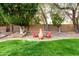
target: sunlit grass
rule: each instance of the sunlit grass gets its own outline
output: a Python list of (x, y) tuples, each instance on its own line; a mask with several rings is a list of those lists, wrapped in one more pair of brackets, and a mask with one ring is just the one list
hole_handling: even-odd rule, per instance
[(79, 55), (79, 40), (77, 39), (66, 39), (68, 40), (63, 40), (49, 41), (43, 41), (37, 42), (39, 41), (33, 41), (19, 40), (12, 40), (1, 42), (0, 43), (0, 55), (4, 55), (8, 56), (6, 55), (17, 56), (55, 56), (53, 55), (57, 56), (61, 56), (59, 55), (64, 56), (64, 55), (67, 56), (71, 55), (69, 56), (74, 55)]

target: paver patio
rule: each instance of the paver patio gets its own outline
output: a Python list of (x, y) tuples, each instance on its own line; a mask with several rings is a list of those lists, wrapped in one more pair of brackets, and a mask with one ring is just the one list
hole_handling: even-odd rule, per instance
[[(1, 39), (0, 40), (0, 41), (11, 40), (17, 40), (15, 39), (19, 40), (17, 39), (21, 40), (19, 39), (24, 40), (37, 41), (45, 41), (58, 40), (63, 39), (76, 38), (76, 39), (79, 38), (79, 33), (75, 33), (69, 32), (71, 33), (67, 32), (69, 33), (60, 32), (62, 33), (55, 33), (57, 32), (53, 33), (52, 34), (51, 40), (50, 38), (43, 37), (45, 38), (41, 40), (40, 39), (39, 40), (37, 36), (37, 38), (33, 38), (32, 35), (29, 35), (22, 37), (23, 36), (18, 33), (14, 33)], [(0, 37), (5, 36), (7, 34), (11, 34), (9, 33), (2, 33), (1, 35), (0, 33)]]

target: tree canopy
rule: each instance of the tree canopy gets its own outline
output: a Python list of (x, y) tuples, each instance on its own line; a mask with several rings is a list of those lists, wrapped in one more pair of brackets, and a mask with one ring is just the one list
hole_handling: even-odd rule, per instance
[(23, 26), (25, 25), (29, 25), (31, 23), (29, 22), (33, 20), (32, 19), (36, 13), (36, 12), (38, 9), (38, 4), (30, 4), (32, 3), (28, 4), (23, 4), (17, 3), (15, 4), (0, 4), (1, 8), (2, 6), (3, 14), (4, 14), (8, 16), (10, 18), (7, 19), (11, 24)]

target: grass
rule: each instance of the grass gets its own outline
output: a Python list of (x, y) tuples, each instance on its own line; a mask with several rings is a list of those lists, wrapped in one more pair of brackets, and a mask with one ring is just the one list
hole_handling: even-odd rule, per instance
[(32, 41), (18, 40), (12, 40), (8, 41), (0, 42), (0, 55), (3, 56), (79, 56), (79, 40), (77, 39), (66, 39), (68, 40), (64, 40), (50, 41), (41, 41), (43, 42)]

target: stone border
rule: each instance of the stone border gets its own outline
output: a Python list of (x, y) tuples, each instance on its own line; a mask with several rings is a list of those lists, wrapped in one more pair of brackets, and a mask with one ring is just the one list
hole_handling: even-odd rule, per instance
[(63, 38), (54, 38), (46, 39), (48, 38), (44, 39), (40, 40), (42, 39), (32, 39), (20, 38), (10, 38), (4, 39), (0, 39), (0, 42), (11, 40), (21, 40), (34, 41), (40, 41), (38, 42), (43, 41), (51, 41), (60, 40), (73, 39), (79, 39), (79, 38), (70, 37), (70, 38), (65, 37)]

